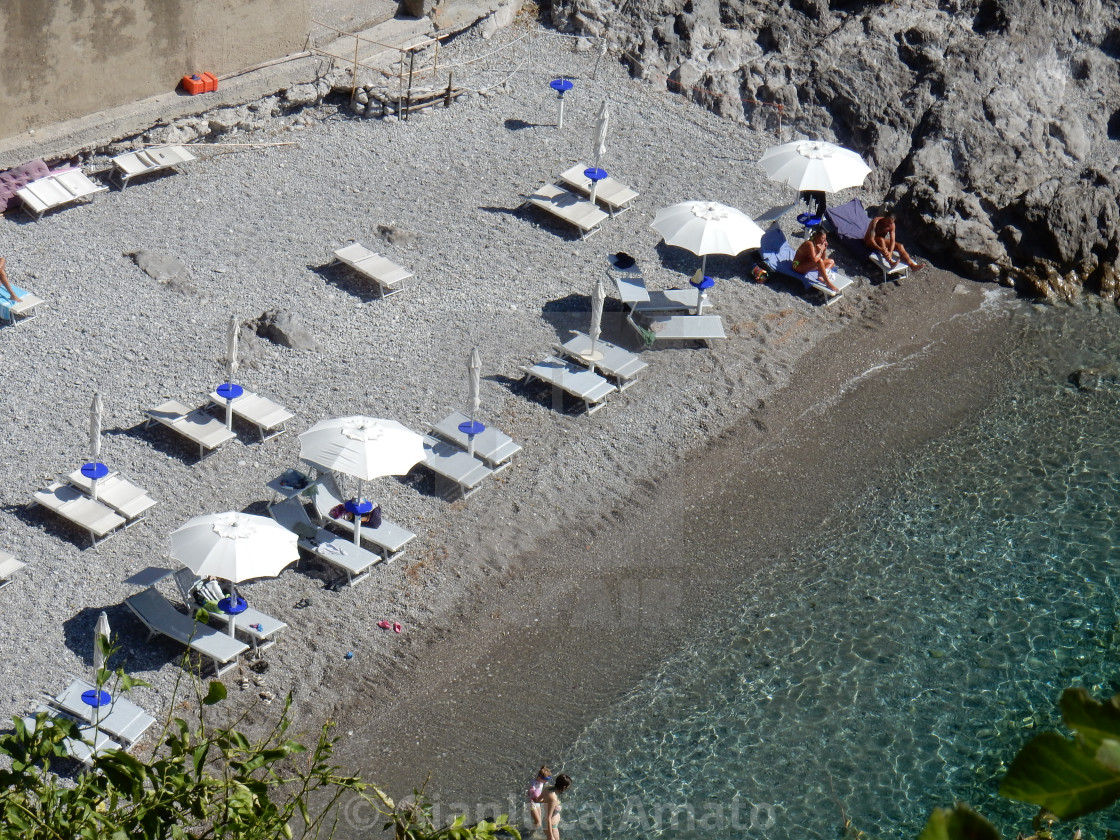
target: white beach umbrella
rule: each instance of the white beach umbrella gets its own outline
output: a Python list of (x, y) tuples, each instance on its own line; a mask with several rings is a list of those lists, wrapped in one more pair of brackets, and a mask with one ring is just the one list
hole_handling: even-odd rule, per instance
[(666, 244), (681, 247), (702, 257), (702, 272), (706, 272), (706, 255), (713, 254), (736, 255), (747, 249), (759, 247), (764, 231), (739, 209), (708, 201), (687, 201), (659, 210), (651, 226), (661, 234)]
[(772, 147), (766, 150), (759, 162), (769, 178), (789, 185), (800, 191), (812, 191), (835, 192), (842, 189), (861, 185), (871, 170), (857, 153), (828, 142), (803, 140)]
[(601, 333), (603, 310), (606, 296), (602, 278), (597, 278), (592, 291), (591, 302), (591, 319), (589, 327), (590, 349), (585, 358), (588, 362), (590, 372), (595, 372), (595, 362), (603, 357), (603, 353), (595, 348)]
[[(90, 433), (89, 441), (90, 463), (95, 464), (99, 463), (101, 444), (101, 436), (103, 412), (103, 406), (101, 397), (99, 393), (94, 393), (90, 409)], [(92, 478), (91, 483), (90, 495), (92, 499), (97, 500), (97, 478)]]
[[(478, 348), (474, 347), (471, 351), (468, 363), (468, 386), (467, 411), (470, 423), (473, 429), (476, 415), (480, 407), (480, 391), (481, 361)], [(468, 455), (474, 456), (474, 434), (468, 433)]]
[[(236, 316), (231, 316), (227, 325), (227, 382), (233, 383), (235, 374), (239, 368), (238, 350), (240, 327)], [(227, 400), (226, 411), (226, 421), (227, 429), (232, 429), (233, 414), (232, 409), (232, 400)]]
[[(94, 632), (94, 640), (93, 661), (95, 674), (106, 666), (107, 659), (105, 654), (110, 638), (110, 628), (106, 613), (102, 611), (99, 616), (95, 625)], [(99, 641), (103, 638), (104, 642)]]
[(597, 119), (593, 125), (592, 142), (594, 154), (593, 159), (593, 166), (598, 169), (601, 157), (606, 151), (606, 140), (608, 131), (610, 115), (608, 103), (605, 99), (601, 106)]
[[(357, 499), (361, 501), (361, 482), (386, 475), (403, 475), (425, 458), (422, 436), (395, 421), (361, 416), (352, 416), (321, 421), (300, 435), (300, 458), (317, 467), (340, 472), (359, 479)], [(354, 542), (360, 543), (359, 527), (355, 527)]]

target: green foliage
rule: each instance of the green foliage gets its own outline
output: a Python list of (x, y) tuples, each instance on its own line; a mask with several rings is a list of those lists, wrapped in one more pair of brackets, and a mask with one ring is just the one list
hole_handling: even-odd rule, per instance
[(1000, 840), (1000, 834), (991, 823), (962, 803), (957, 803), (953, 809), (935, 809), (919, 837), (919, 840)]

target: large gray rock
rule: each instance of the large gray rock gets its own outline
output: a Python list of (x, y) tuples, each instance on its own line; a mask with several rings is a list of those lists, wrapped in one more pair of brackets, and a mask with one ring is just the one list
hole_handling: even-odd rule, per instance
[(559, 29), (601, 36), (645, 78), (661, 79), (721, 114), (773, 130), (780, 124), (794, 133), (832, 140), (860, 151), (875, 169), (867, 184), (872, 192), (885, 193), (909, 237), (959, 270), (981, 278), (1000, 279), (1035, 294), (1068, 296), (1083, 284), (1115, 294), (1116, 267), (1120, 251), (1117, 199), (1120, 182), (1120, 26), (1115, 3), (1098, 0), (896, 0), (890, 4), (874, 0), (661, 0), (655, 3), (609, 3), (598, 0), (551, 0), (551, 20)]
[(318, 342), (300, 322), (297, 316), (289, 310), (268, 310), (256, 319), (254, 326), (257, 334), (279, 345), (298, 350), (318, 350)]

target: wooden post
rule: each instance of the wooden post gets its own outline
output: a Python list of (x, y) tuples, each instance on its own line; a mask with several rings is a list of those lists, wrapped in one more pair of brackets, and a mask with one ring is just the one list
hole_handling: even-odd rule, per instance
[(415, 50), (409, 50), (410, 61), (409, 64), (408, 87), (406, 97), (406, 118), (409, 109), (411, 108), (411, 92), (413, 84), (413, 74), (415, 55)]
[(452, 82), (453, 72), (449, 72), (449, 78), (445, 100), (445, 108), (449, 108), (451, 104), (452, 100)]
[(352, 79), (351, 102), (353, 102), (356, 94), (356, 89), (358, 81), (357, 73), (358, 69), (359, 37), (355, 32), (355, 43), (353, 64)]
[(404, 50), (402, 47), (400, 50), (399, 62), (398, 83), (397, 112), (397, 116), (399, 120), (403, 120), (402, 102), (403, 98), (404, 84), (403, 74), (404, 72)]

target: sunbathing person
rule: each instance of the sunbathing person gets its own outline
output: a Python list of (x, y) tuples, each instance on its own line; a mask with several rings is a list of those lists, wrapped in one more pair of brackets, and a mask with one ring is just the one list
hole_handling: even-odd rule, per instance
[(9, 281), (6, 270), (6, 259), (0, 256), (0, 282), (6, 290), (13, 303), (19, 303), (22, 299), (16, 295)]
[(897, 241), (895, 233), (895, 221), (892, 215), (887, 214), (882, 216), (877, 216), (870, 222), (864, 236), (864, 243), (868, 248), (882, 256), (888, 263), (890, 268), (894, 269), (902, 261), (912, 270), (918, 270), (925, 265), (916, 263), (910, 256), (902, 244)]
[(823, 230), (817, 229), (799, 247), (792, 261), (792, 268), (797, 272), (804, 275), (811, 271), (817, 271), (820, 280), (824, 283), (834, 292), (840, 292), (833, 284), (828, 276), (827, 270), (835, 266), (835, 261), (827, 257), (827, 236)]

